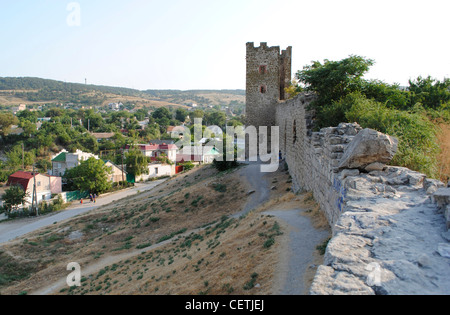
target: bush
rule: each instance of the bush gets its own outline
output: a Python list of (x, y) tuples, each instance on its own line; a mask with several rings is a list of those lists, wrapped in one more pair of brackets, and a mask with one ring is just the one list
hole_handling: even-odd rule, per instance
[(187, 171), (191, 170), (196, 166), (190, 161), (186, 161), (188, 162), (181, 163), (178, 165), (183, 166), (183, 171)]
[(388, 108), (383, 104), (367, 98), (360, 94), (351, 94), (341, 101), (347, 108), (351, 103), (351, 108), (346, 114), (347, 121), (357, 122), (364, 128), (371, 128), (398, 138), (399, 142), (399, 146), (398, 151), (391, 163), (391, 164), (409, 168), (415, 171), (423, 173), (432, 178), (439, 178), (437, 157), (440, 150), (437, 139), (437, 128), (429, 119), (425, 110), (419, 105), (414, 106), (410, 111), (404, 111)]
[(213, 165), (217, 170), (221, 172), (236, 168), (237, 166), (238, 168), (238, 164), (236, 160), (232, 161), (225, 161), (225, 155), (223, 161), (217, 161), (216, 158), (213, 162)]

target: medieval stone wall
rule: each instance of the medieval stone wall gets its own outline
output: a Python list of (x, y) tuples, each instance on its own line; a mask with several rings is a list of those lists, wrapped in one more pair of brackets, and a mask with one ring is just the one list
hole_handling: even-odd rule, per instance
[(312, 294), (450, 294), (450, 235), (447, 229), (450, 198), (450, 192), (444, 189), (444, 184), (436, 180), (429, 179), (424, 175), (405, 168), (386, 165), (397, 149), (397, 143), (395, 139), (369, 129), (363, 129), (357, 124), (344, 124), (312, 132), (312, 115), (307, 109), (314, 96), (303, 94), (291, 100), (280, 102), (276, 108), (276, 124), (280, 129), (280, 146), (289, 168), (295, 191), (311, 191), (323, 210), (333, 230), (333, 237), (327, 248), (324, 265), (319, 267), (311, 289)]

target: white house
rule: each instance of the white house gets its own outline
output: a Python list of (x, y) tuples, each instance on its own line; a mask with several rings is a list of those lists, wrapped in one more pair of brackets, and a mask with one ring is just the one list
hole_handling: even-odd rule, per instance
[(171, 176), (175, 175), (175, 165), (166, 164), (158, 163), (150, 163), (152, 164), (148, 164), (148, 174), (143, 174), (135, 178), (136, 182), (142, 181), (146, 181), (152, 178), (154, 178), (166, 176)]
[(52, 158), (52, 175), (57, 176), (63, 176), (67, 170), (77, 167), (81, 162), (87, 160), (92, 157), (98, 160), (99, 158), (98, 156), (90, 153), (83, 152), (79, 150), (74, 153), (70, 153), (64, 150)]
[[(178, 147), (174, 144), (165, 144), (167, 143), (157, 144), (152, 143), (148, 144), (139, 144), (135, 147), (142, 152), (144, 156), (149, 157), (154, 161), (158, 161), (156, 159), (164, 155), (172, 162), (175, 163), (177, 159), (177, 153)], [(131, 148), (128, 144), (125, 148), (125, 152), (128, 152)]]

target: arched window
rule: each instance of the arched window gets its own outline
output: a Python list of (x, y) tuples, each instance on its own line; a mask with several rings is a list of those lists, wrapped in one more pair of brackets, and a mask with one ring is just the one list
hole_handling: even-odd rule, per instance
[(265, 94), (267, 91), (267, 89), (265, 85), (261, 85), (260, 88), (260, 93)]
[(267, 67), (266, 65), (263, 65), (259, 66), (259, 73), (262, 74), (266, 74), (267, 72)]

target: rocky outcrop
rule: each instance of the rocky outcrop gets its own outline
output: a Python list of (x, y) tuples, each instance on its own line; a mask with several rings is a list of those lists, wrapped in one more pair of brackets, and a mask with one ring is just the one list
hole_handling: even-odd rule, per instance
[(339, 169), (358, 169), (370, 171), (377, 170), (382, 170), (385, 164), (389, 163), (393, 158), (397, 151), (398, 147), (398, 140), (394, 138), (371, 129), (364, 129), (356, 135), (346, 149), (339, 165)]

